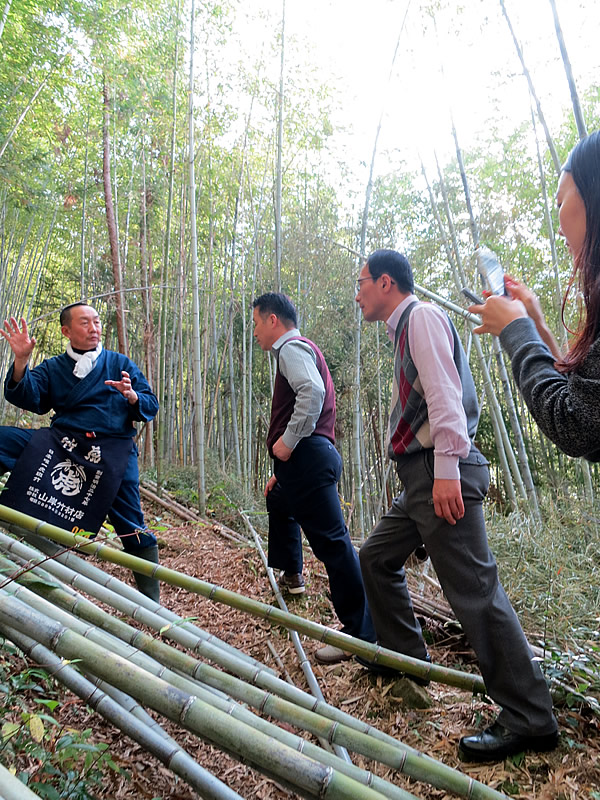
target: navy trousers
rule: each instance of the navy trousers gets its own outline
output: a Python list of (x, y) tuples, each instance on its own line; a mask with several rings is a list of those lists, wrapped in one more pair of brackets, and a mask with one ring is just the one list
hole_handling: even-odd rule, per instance
[(314, 554), (325, 566), (329, 579), (332, 602), (344, 632), (367, 641), (375, 642), (375, 633), (369, 612), (357, 555), (350, 538), (341, 509), (337, 488), (342, 468), (341, 457), (331, 442), (323, 436), (312, 436), (301, 439), (287, 462), (275, 460), (274, 471), (278, 483), (267, 496), (267, 508), (269, 516), (269, 538), (268, 559), (270, 567), (292, 573), (301, 573), (303, 568), (301, 528), (304, 533)]
[(379, 642), (383, 646), (417, 658), (425, 658), (426, 650), (419, 624), (415, 617), (406, 582), (404, 563), (419, 544), (425, 545), (445, 594), (477, 656), (488, 694), (502, 709), (498, 720), (510, 730), (521, 735), (547, 735), (557, 730), (549, 690), (538, 663), (532, 660), (533, 656), (514, 610), (498, 578), (496, 562), (488, 546), (482, 507), (489, 484), (488, 462), (474, 447), (469, 456), (460, 463), (461, 486), (465, 510), (465, 516), (453, 526), (435, 515), (432, 498), (433, 478), (433, 450), (426, 450), (404, 457), (397, 462), (397, 470), (404, 489), (374, 529), (360, 550), (360, 563)]
[[(156, 545), (157, 541), (153, 533), (146, 529), (140, 499), (139, 488), (138, 449), (133, 445), (118, 492), (108, 513), (108, 518), (121, 539), (125, 551), (135, 555), (139, 550)], [(16, 462), (33, 434), (33, 430), (0, 425), (0, 474), (13, 469)]]

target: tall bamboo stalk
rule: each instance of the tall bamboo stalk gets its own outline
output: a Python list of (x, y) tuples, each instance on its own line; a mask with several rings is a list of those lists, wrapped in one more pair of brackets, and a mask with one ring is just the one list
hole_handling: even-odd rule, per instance
[(570, 60), (566, 46), (559, 18), (555, 0), (549, 0), (552, 10), (555, 28), (561, 54), (571, 97), (572, 105), (578, 133), (580, 139), (584, 138), (587, 134), (585, 122), (577, 90)]
[(283, 144), (284, 96), (285, 54), (285, 0), (282, 0), (281, 38), (280, 45), (280, 66), (279, 89), (277, 104), (278, 121), (277, 126), (277, 152), (275, 198), (275, 272), (277, 291), (281, 292), (282, 288), (281, 273), (282, 245), (282, 174), (283, 170), (282, 163)]
[(196, 461), (198, 472), (198, 504), (200, 513), (204, 514), (206, 503), (204, 437), (204, 419), (200, 319), (200, 312), (196, 212), (196, 191), (194, 157), (194, 63), (195, 41), (194, 29), (195, 17), (195, 0), (192, 0), (190, 14), (190, 49), (188, 126), (189, 130), (189, 198), (190, 220), (190, 242), (192, 274), (193, 324), (193, 354), (194, 400), (195, 405), (194, 422), (196, 453)]
[[(505, 447), (509, 461), (513, 467), (513, 477), (523, 499), (529, 504), (531, 511), (536, 518), (540, 520), (540, 514), (535, 487), (529, 466), (528, 458), (519, 421), (516, 412), (513, 395), (502, 351), (497, 337), (492, 337), (492, 347), (495, 355), (508, 413), (510, 423), (516, 446), (518, 461), (518, 467), (514, 459), (512, 447), (509, 442), (505, 441)], [(469, 185), (455, 126), (452, 121), (452, 130), (463, 188), (469, 216), (473, 245), (477, 249), (480, 243), (479, 228), (471, 205)]]
[[(47, 84), (54, 71), (58, 69), (66, 59), (66, 55), (60, 58), (55, 65), (52, 65), (44, 78), (40, 83), (29, 101), (17, 119), (4, 142), (0, 148), (0, 160), (1, 160), (7, 148), (16, 132), (44, 88)], [(5, 7), (5, 12), (8, 13), (6, 6)], [(4, 24), (1, 25), (3, 30)]]
[(110, 101), (108, 81), (105, 73), (103, 87), (103, 183), (107, 224), (113, 276), (115, 291), (117, 333), (119, 352), (128, 355), (128, 339), (125, 319), (124, 296), (122, 292), (122, 271), (116, 224), (115, 210), (113, 200), (111, 175), (110, 142), (109, 130), (110, 114)]
[(530, 94), (534, 101), (536, 107), (538, 119), (543, 128), (548, 146), (557, 175), (560, 174), (561, 164), (557, 151), (542, 109), (541, 104), (535, 89), (531, 75), (526, 65), (522, 49), (514, 31), (510, 18), (506, 9), (504, 0), (499, 0), (501, 8), (509, 29), (522, 68), (523, 74), (527, 81)]
[(13, 0), (6, 0), (1, 19), (0, 20), (0, 39), (1, 39), (6, 22), (10, 9)]

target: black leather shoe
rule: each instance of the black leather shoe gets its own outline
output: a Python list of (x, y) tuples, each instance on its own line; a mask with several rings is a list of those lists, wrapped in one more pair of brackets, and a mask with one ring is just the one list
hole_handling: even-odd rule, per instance
[[(355, 655), (355, 660), (360, 664), (368, 669), (371, 673), (385, 677), (394, 677), (398, 679), (402, 677), (406, 677), (418, 685), (425, 687), (430, 683), (429, 679), (423, 678), (405, 673), (384, 665), (376, 663), (358, 655)], [(430, 663), (431, 659), (429, 655), (424, 660)]]
[(507, 757), (525, 751), (545, 752), (552, 750), (557, 746), (559, 738), (558, 731), (545, 735), (531, 736), (523, 735), (512, 732), (496, 721), (494, 724), (477, 734), (461, 738), (459, 745), (459, 755), (462, 760), (477, 762), (503, 760)]

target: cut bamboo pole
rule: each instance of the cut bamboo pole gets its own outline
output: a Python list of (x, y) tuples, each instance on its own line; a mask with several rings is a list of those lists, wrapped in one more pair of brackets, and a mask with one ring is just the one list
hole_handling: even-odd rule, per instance
[(120, 612), (153, 628), (169, 638), (179, 641), (190, 650), (201, 652), (202, 643), (207, 643), (211, 655), (204, 656), (220, 664), (221, 653), (247, 663), (252, 671), (262, 670), (274, 673), (270, 668), (215, 636), (203, 630), (141, 594), (137, 590), (74, 554), (61, 548), (53, 542), (16, 526), (8, 526), (13, 528), (16, 534), (25, 536), (52, 558), (44, 560), (36, 550), (0, 532), (0, 546), (8, 552), (34, 564), (42, 563), (48, 572), (66, 583), (77, 587)]
[[(200, 765), (172, 739), (151, 728), (127, 710), (48, 649), (33, 639), (7, 625), (2, 627), (3, 634), (33, 660), (44, 668), (56, 679), (123, 733), (139, 744), (195, 790), (206, 800), (241, 800), (241, 796), (228, 787)], [(26, 795), (14, 795), (15, 800), (22, 800)], [(0, 792), (4, 792), (3, 784)]]
[[(483, 797), (487, 787), (473, 786), (472, 780), (448, 767), (442, 767), (436, 762), (404, 744), (339, 710), (315, 699), (311, 696), (266, 673), (262, 673), (262, 683), (266, 683), (271, 690), (307, 711), (313, 711), (319, 718), (309, 714), (300, 719), (296, 709), (281, 703), (267, 694), (253, 692), (234, 679), (207, 665), (201, 665), (178, 651), (170, 652), (149, 637), (111, 618), (107, 627), (129, 644), (120, 646), (92, 627), (87, 627), (60, 612), (38, 597), (32, 604), (58, 621), (76, 628), (81, 634), (94, 639), (100, 636), (99, 643), (157, 674), (154, 660), (147, 657), (148, 650), (156, 657), (158, 648), (168, 655), (158, 656), (159, 662), (172, 665), (179, 673), (188, 674), (192, 680), (204, 682), (189, 684), (188, 678), (179, 678), (169, 671), (172, 680), (178, 687), (191, 693), (204, 692), (203, 685), (207, 684), (225, 698), (231, 695), (284, 721), (307, 729), (315, 734), (330, 737), (332, 730), (339, 734), (345, 744), (351, 740), (361, 753), (394, 767), (419, 780), (428, 780), (428, 765), (431, 760), (436, 766), (436, 786), (470, 797)], [(76, 605), (80, 613), (87, 607), (89, 612), (81, 615), (101, 626), (103, 613), (89, 602), (79, 600)], [(33, 584), (41, 595), (49, 592), (53, 600), (58, 600), (58, 593), (34, 579)], [(221, 709), (237, 717), (240, 712), (238, 706), (234, 704)], [(364, 734), (389, 747), (381, 749), (363, 739)], [(254, 673), (250, 678), (257, 686), (261, 684), (260, 673)], [(266, 732), (279, 737), (279, 727)], [(253, 717), (250, 725), (257, 726), (263, 723)], [(17, 593), (27, 597), (27, 590), (20, 588)], [(340, 730), (330, 725), (331, 721), (336, 722)], [(70, 599), (66, 606), (75, 608)], [(167, 672), (163, 670), (159, 673), (164, 678)], [(43, 572), (36, 568), (35, 573)]]
[[(170, 752), (163, 742), (162, 748), (153, 735), (149, 746), (147, 733), (127, 719), (121, 708), (115, 709), (108, 701), (111, 694), (128, 698), (132, 704), (137, 704), (134, 700), (101, 679), (85, 680), (72, 668), (46, 648), (7, 625), (4, 631), (5, 635), (24, 652), (39, 664), (51, 670), (51, 674), (110, 722), (159, 758), (168, 767), (198, 790), (202, 788), (198, 779), (205, 772), (204, 781), (219, 781), (200, 766), (174, 742), (152, 718), (147, 715), (157, 726), (156, 735), (169, 739)], [(390, 800), (416, 800), (413, 795), (365, 770), (350, 765), (345, 773), (379, 791)], [(328, 759), (326, 753), (316, 746), (288, 732), (281, 729), (282, 741), (294, 747), (301, 748), (305, 754), (331, 766), (344, 767), (336, 758)], [(216, 794), (210, 784), (203, 789), (202, 797), (217, 800), (232, 800), (241, 796), (224, 786), (226, 793)], [(122, 722), (124, 718), (129, 724), (129, 731)], [(196, 780), (192, 782), (182, 767)]]
[(263, 772), (308, 798), (324, 798), (328, 800), (382, 800), (385, 796), (277, 742), (258, 731), (234, 721), (229, 715), (187, 693), (177, 689), (126, 660), (109, 652), (78, 634), (32, 610), (14, 598), (5, 595), (0, 598), (0, 621), (22, 631), (30, 630), (40, 642), (64, 658), (78, 661), (83, 667), (143, 702), (173, 721), (177, 721), (191, 731), (228, 752), (234, 753)]
[(94, 553), (104, 560), (125, 566), (132, 570), (201, 595), (212, 601), (219, 602), (275, 624), (294, 630), (318, 641), (336, 646), (372, 661), (421, 678), (437, 681), (477, 693), (483, 693), (485, 689), (482, 677), (428, 663), (355, 638), (347, 634), (334, 630), (215, 585), (162, 566), (154, 564), (100, 543), (94, 542), (4, 506), (0, 504), (0, 518), (49, 538), (66, 546), (77, 547), (83, 553)]
[(32, 791), (7, 769), (0, 763), (0, 800), (39, 800), (39, 796)]
[[(219, 673), (205, 665), (189, 667), (193, 659), (174, 650), (177, 672), (159, 667), (154, 660), (145, 654), (152, 649), (155, 656), (158, 643), (150, 641), (147, 648), (143, 642), (152, 638), (135, 632), (130, 645), (121, 644), (109, 635), (91, 625), (87, 626), (39, 597), (31, 597), (32, 593), (22, 586), (13, 591), (14, 596), (38, 613), (44, 614), (63, 627), (73, 628), (75, 633), (137, 666), (161, 677), (177, 689), (200, 698), (204, 702), (217, 707), (223, 712), (278, 740), (288, 742), (292, 747), (306, 751), (307, 746), (304, 739), (282, 737), (281, 730), (229, 700), (228, 694), (237, 694), (240, 699), (259, 708), (264, 713), (343, 745), (405, 773), (415, 779), (432, 783), (436, 786), (469, 798), (494, 798), (503, 797), (487, 787), (389, 737), (385, 737), (385, 741), (375, 741), (356, 729), (321, 718), (313, 712), (298, 708), (267, 694), (253, 695), (250, 687), (242, 693), (231, 676), (221, 675), (221, 682), (209, 681), (212, 687), (220, 686), (216, 696), (205, 689), (202, 684), (192, 678), (181, 677), (180, 673), (190, 674), (207, 680), (207, 672)], [(322, 756), (325, 751), (317, 747), (310, 755), (326, 763), (333, 763)], [(346, 761), (338, 760), (338, 771), (348, 774)], [(113, 630), (119, 627), (119, 621), (112, 621)], [(97, 608), (96, 622), (102, 613)], [(366, 783), (373, 785), (372, 778), (367, 778)], [(92, 665), (90, 671), (100, 674)], [(168, 658), (160, 658), (164, 662), (173, 660)], [(384, 796), (391, 797), (388, 790)]]

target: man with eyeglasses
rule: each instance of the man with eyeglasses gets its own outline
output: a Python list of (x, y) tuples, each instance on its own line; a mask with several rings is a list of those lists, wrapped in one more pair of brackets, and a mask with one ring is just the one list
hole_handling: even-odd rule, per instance
[[(498, 579), (496, 564), (488, 545), (482, 506), (489, 484), (488, 463), (473, 443), (479, 416), (476, 391), (466, 356), (454, 325), (439, 307), (416, 299), (411, 266), (406, 258), (394, 250), (377, 250), (369, 257), (358, 278), (356, 299), (367, 322), (384, 321), (394, 349), (394, 378), (388, 432), (388, 455), (395, 463), (403, 489), (362, 546), (359, 556), (366, 590), (379, 645), (422, 660), (429, 660), (421, 629), (415, 617), (405, 577), (404, 562), (417, 547), (425, 545), (446, 596), (478, 658), (487, 693), (502, 709), (495, 723), (479, 733), (461, 738), (458, 751), (465, 761), (495, 761), (524, 750), (547, 751), (557, 746), (558, 734), (547, 684), (526, 640), (518, 619)], [(382, 671), (378, 665), (357, 659), (371, 670)]]
[[(332, 603), (345, 633), (373, 643), (376, 634), (369, 613), (358, 560), (342, 513), (337, 489), (342, 467), (341, 458), (335, 447), (335, 391), (329, 370), (320, 349), (298, 331), (296, 310), (289, 298), (280, 293), (268, 292), (255, 299), (253, 305), (254, 335), (262, 350), (273, 352), (277, 363), (267, 443), (268, 450), (274, 461), (273, 475), (268, 481), (264, 492), (269, 516), (269, 566), (281, 570), (280, 585), (292, 594), (301, 594), (304, 590), (301, 528), (316, 557), (323, 562), (328, 574)], [(316, 651), (315, 657), (320, 663), (331, 664), (350, 659), (350, 654), (331, 644)]]

